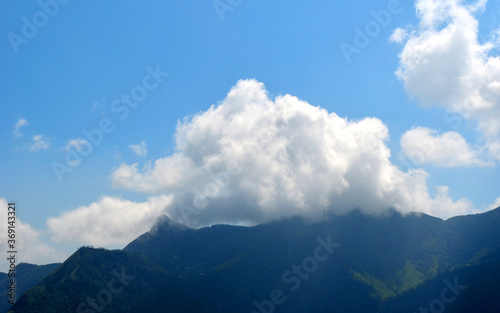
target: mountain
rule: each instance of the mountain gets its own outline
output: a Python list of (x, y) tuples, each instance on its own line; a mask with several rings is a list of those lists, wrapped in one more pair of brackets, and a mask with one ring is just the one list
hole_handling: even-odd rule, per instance
[(168, 271), (157, 266), (141, 255), (119, 250), (110, 251), (103, 249), (81, 248), (67, 259), (60, 267), (45, 278), (42, 282), (25, 293), (14, 306), (11, 312), (91, 312), (95, 311), (120, 312), (161, 311), (161, 306), (156, 302), (180, 300), (189, 308), (188, 297), (189, 291), (183, 289), (181, 282)]
[(322, 222), (310, 223), (298, 217), (250, 227), (218, 225), (194, 230), (163, 216), (149, 232), (138, 237), (122, 250), (112, 250), (81, 248), (35, 287), (27, 291), (12, 308), (12, 312), (101, 312), (105, 306), (106, 312), (299, 312), (403, 312), (417, 312), (419, 308), (431, 305), (435, 311), (442, 303), (448, 312), (466, 312), (462, 309), (488, 306), (500, 289), (500, 266), (500, 208), (483, 214), (455, 217), (446, 221), (423, 214), (411, 214), (404, 216), (393, 210), (379, 216), (365, 215), (357, 210), (341, 216), (332, 216)]
[[(16, 293), (19, 297), (28, 290), (36, 285), (44, 278), (62, 264), (58, 263), (43, 265), (37, 265), (25, 263), (21, 263), (16, 266)], [(8, 287), (10, 283), (11, 277), (9, 277), (7, 273), (0, 273), (0, 297), (2, 300), (0, 303), (0, 312), (4, 313), (8, 311), (11, 306), (7, 301), (7, 297)]]
[(384, 309), (380, 312), (426, 312), (425, 309), (432, 311), (431, 307), (434, 307), (434, 312), (440, 312), (442, 307), (446, 312), (466, 313), (471, 312), (492, 313), (496, 313), (500, 312), (500, 303), (498, 300), (498, 294), (500, 290), (500, 260), (498, 250), (495, 257), (481, 264), (465, 266), (439, 275), (414, 289), (408, 291), (384, 304)]

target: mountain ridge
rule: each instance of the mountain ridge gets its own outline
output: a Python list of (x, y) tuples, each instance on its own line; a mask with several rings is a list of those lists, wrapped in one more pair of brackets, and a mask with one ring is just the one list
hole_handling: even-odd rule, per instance
[[(256, 311), (262, 303), (269, 304), (273, 290), (281, 290), (286, 301), (272, 306), (278, 310), (294, 312), (332, 312), (355, 309), (359, 312), (392, 312), (400, 306), (398, 299), (416, 299), (408, 296), (414, 290), (429, 290), (442, 283), (435, 280), (443, 275), (466, 270), (482, 273), (488, 264), (497, 264), (500, 254), (500, 233), (495, 225), (500, 225), (500, 207), (489, 212), (444, 220), (423, 214), (402, 215), (395, 211), (382, 216), (372, 216), (356, 211), (315, 223), (310, 223), (298, 217), (249, 227), (222, 225), (193, 229), (163, 217), (147, 232), (130, 243), (122, 250), (80, 249), (59, 268), (60, 273), (52, 273), (36, 287), (29, 290), (13, 308), (13, 312), (36, 312), (31, 308), (48, 309), (34, 294), (44, 295), (42, 288), (52, 288), (59, 285), (62, 289), (50, 289), (73, 306), (103, 285), (96, 280), (107, 275), (106, 271), (129, 264), (127, 271), (138, 278), (143, 271), (150, 280), (140, 279), (135, 283), (149, 293), (138, 293), (149, 299), (147, 304), (136, 295), (127, 293), (127, 299), (134, 299), (139, 302), (123, 303), (117, 300), (118, 313), (148, 308), (149, 312), (161, 312), (160, 307), (167, 307), (173, 312), (204, 312)], [(296, 271), (297, 267), (305, 268), (312, 260), (319, 238), (341, 244), (325, 262), (318, 262), (313, 272), (309, 273)], [(65, 294), (63, 286), (79, 282), (88, 287), (88, 291), (81, 289), (79, 294)], [(150, 286), (177, 295), (173, 298), (158, 291)], [(55, 275), (61, 275), (61, 280), (54, 280)], [(83, 276), (72, 275), (75, 270)], [(479, 236), (473, 233), (480, 227)], [(299, 291), (291, 290), (295, 285)], [(173, 290), (184, 290), (180, 294)]]

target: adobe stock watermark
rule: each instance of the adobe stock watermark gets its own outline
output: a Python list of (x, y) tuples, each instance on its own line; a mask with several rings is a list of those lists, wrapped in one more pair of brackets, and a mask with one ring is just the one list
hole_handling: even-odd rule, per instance
[(214, 9), (218, 16), (220, 20), (220, 21), (224, 21), (224, 15), (228, 12), (232, 12), (236, 7), (240, 6), (243, 2), (243, 0), (214, 0), (212, 4), (214, 8)]
[[(312, 274), (318, 270), (320, 264), (328, 259), (333, 253), (335, 248), (339, 248), (340, 244), (331, 242), (331, 237), (329, 234), (325, 240), (320, 237), (316, 238), (318, 244), (313, 251), (312, 256), (307, 257), (302, 260), (301, 265), (292, 265), (290, 269), (285, 271), (282, 275), (282, 281), (285, 285), (289, 285), (289, 291), (293, 292), (299, 289), (302, 282), (308, 280)], [(274, 289), (269, 293), (269, 298), (261, 301), (254, 300), (252, 303), (256, 307), (258, 311), (254, 311), (251, 313), (273, 313), (276, 306), (283, 304), (287, 299), (284, 291), (280, 289)]]
[(50, 19), (55, 17), (58, 13), (61, 5), (67, 4), (70, 0), (41, 0), (37, 2), (40, 10), (34, 13), (30, 20), (25, 16), (21, 17), (22, 24), (21, 29), (19, 34), (14, 32), (8, 32), (7, 37), (13, 50), (17, 54), (19, 51), (19, 46), (22, 44), (28, 44), (30, 39), (32, 39), (38, 34), (39, 30), (47, 25)]
[[(95, 147), (99, 146), (103, 141), (106, 135), (110, 134), (115, 130), (116, 126), (112, 118), (106, 117), (102, 117), (98, 124), (95, 128), (89, 130), (83, 129), (82, 134), (85, 139), (79, 139), (78, 144), (73, 147), (68, 147), (66, 152), (64, 164), (59, 162), (52, 162), (52, 168), (59, 182), (62, 182), (65, 174), (70, 173), (82, 162), (83, 158), (89, 155)], [(131, 110), (136, 109), (139, 105), (147, 99), (149, 93), (154, 90), (162, 83), (164, 78), (168, 76), (168, 73), (162, 72), (159, 65), (154, 69), (148, 65), (145, 69), (147, 73), (142, 79), (142, 83), (135, 86), (131, 89), (129, 93), (123, 94), (120, 97), (113, 100), (110, 105), (110, 110), (114, 113), (119, 120), (125, 120), (130, 114)]]
[(97, 293), (96, 298), (92, 298), (88, 297), (85, 302), (81, 302), (74, 312), (79, 313), (88, 313), (103, 312), (105, 306), (112, 304), (113, 296), (116, 296), (121, 293), (124, 289), (136, 276), (129, 276), (125, 274), (125, 268), (123, 268), (121, 273), (118, 273), (114, 268), (111, 273), (114, 276), (108, 281), (107, 288), (102, 289)]
[(420, 313), (428, 313), (429, 311), (432, 313), (443, 313), (446, 308), (446, 304), (450, 304), (456, 301), (457, 297), (461, 295), (462, 291), (463, 291), (468, 287), (465, 285), (458, 285), (458, 277), (454, 277), (453, 285), (447, 278), (443, 282), (447, 287), (443, 288), (440, 294), (440, 298), (436, 298), (429, 303), (428, 307), (420, 307), (418, 311)]
[(372, 10), (370, 14), (372, 18), (363, 28), (356, 26), (354, 29), (355, 34), (353, 38), (352, 44), (344, 42), (340, 42), (340, 48), (348, 64), (351, 63), (353, 54), (360, 54), (362, 50), (368, 47), (373, 39), (379, 35), (382, 29), (388, 26), (392, 20), (392, 16), (400, 14), (403, 10), (403, 8), (398, 0), (390, 0), (387, 4), (387, 9), (383, 9), (377, 12)]

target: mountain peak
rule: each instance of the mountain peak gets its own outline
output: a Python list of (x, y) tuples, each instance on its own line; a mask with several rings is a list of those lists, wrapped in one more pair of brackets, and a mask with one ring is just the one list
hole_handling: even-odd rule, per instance
[(150, 234), (155, 235), (158, 233), (183, 231), (191, 228), (185, 225), (173, 220), (169, 217), (166, 215), (162, 215), (157, 219), (155, 223), (151, 228), (149, 232)]
[(153, 242), (157, 245), (161, 245), (160, 242), (165, 240), (169, 240), (172, 238), (176, 238), (179, 234), (192, 229), (187, 226), (173, 220), (166, 215), (161, 215), (156, 221), (149, 231), (143, 234), (133, 241), (126, 246), (123, 250), (133, 250), (140, 246), (146, 242)]

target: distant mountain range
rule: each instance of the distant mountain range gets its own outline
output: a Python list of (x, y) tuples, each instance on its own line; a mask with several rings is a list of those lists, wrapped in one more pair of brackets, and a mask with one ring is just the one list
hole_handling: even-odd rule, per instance
[[(37, 265), (25, 263), (19, 263), (16, 268), (16, 293), (19, 297), (28, 290), (36, 285), (44, 278), (60, 266), (62, 263), (57, 263), (45, 265)], [(10, 283), (11, 278), (5, 273), (0, 273), (0, 312), (7, 312), (11, 306), (8, 302), (7, 299), (8, 288)]]
[(500, 291), (500, 208), (481, 214), (455, 217), (445, 221), (423, 214), (401, 215), (393, 210), (382, 216), (363, 215), (359, 210), (340, 216), (333, 216), (321, 222), (309, 223), (299, 218), (295, 218), (249, 227), (219, 225), (193, 230), (163, 216), (150, 231), (142, 235), (121, 250), (81, 248), (55, 269), (45, 268), (50, 274), (26, 292), (12, 308), (10, 312), (24, 313), (33, 312), (215, 312), (301, 312), (387, 312), (500, 312), (500, 303), (497, 299)]

